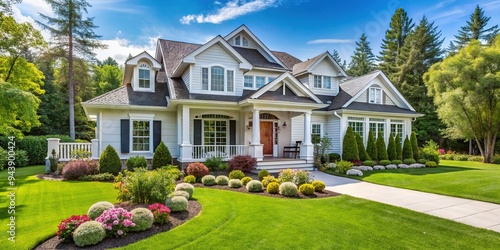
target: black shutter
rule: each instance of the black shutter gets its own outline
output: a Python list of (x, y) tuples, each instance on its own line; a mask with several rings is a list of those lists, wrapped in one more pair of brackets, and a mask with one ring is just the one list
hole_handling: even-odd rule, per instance
[(129, 119), (121, 119), (121, 153), (129, 153), (130, 151), (130, 123)]
[(153, 150), (155, 150), (157, 148), (161, 141), (161, 121), (153, 121)]
[(229, 129), (229, 134), (230, 132), (229, 139), (229, 145), (236, 145), (236, 120), (230, 120)]
[[(194, 134), (194, 145), (202, 145), (202, 120), (198, 119), (194, 119), (194, 131), (193, 136)], [(190, 129), (185, 127), (184, 127), (183, 129)]]

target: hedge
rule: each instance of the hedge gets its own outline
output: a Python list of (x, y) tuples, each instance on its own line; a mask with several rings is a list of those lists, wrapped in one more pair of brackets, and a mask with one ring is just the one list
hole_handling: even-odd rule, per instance
[[(47, 156), (47, 138), (57, 138), (61, 139), (60, 142), (73, 142), (69, 136), (65, 135), (47, 135), (45, 136), (25, 136), (22, 138), (15, 138), (16, 146), (16, 150), (24, 150), (27, 152), (28, 160), (28, 165), (36, 165), (45, 164), (45, 159)], [(0, 136), (0, 147), (7, 148), (9, 140), (7, 136)]]

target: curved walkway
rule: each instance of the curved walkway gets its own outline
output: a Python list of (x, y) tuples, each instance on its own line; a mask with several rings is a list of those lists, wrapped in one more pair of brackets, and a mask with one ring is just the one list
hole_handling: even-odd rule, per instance
[(320, 180), (325, 182), (327, 190), (356, 197), (396, 206), (401, 207), (439, 217), (478, 227), (500, 232), (500, 205), (491, 203), (473, 200), (417, 191), (375, 184), (365, 182), (353, 179), (330, 175), (319, 171), (312, 171), (315, 180)]

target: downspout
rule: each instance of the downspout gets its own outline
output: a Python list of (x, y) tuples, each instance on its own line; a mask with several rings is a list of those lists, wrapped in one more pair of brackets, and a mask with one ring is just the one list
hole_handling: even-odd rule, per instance
[(339, 115), (338, 115), (337, 111), (334, 111), (334, 115), (340, 119), (341, 119), (343, 118)]

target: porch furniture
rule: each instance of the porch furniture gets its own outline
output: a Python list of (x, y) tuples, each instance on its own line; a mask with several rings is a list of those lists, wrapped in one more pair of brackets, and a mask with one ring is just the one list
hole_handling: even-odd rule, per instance
[(296, 142), (295, 146), (285, 146), (283, 152), (283, 157), (286, 157), (288, 153), (288, 157), (291, 158), (293, 153), (293, 158), (296, 159), (300, 152), (300, 144), (303, 142), (301, 141), (296, 141)]

